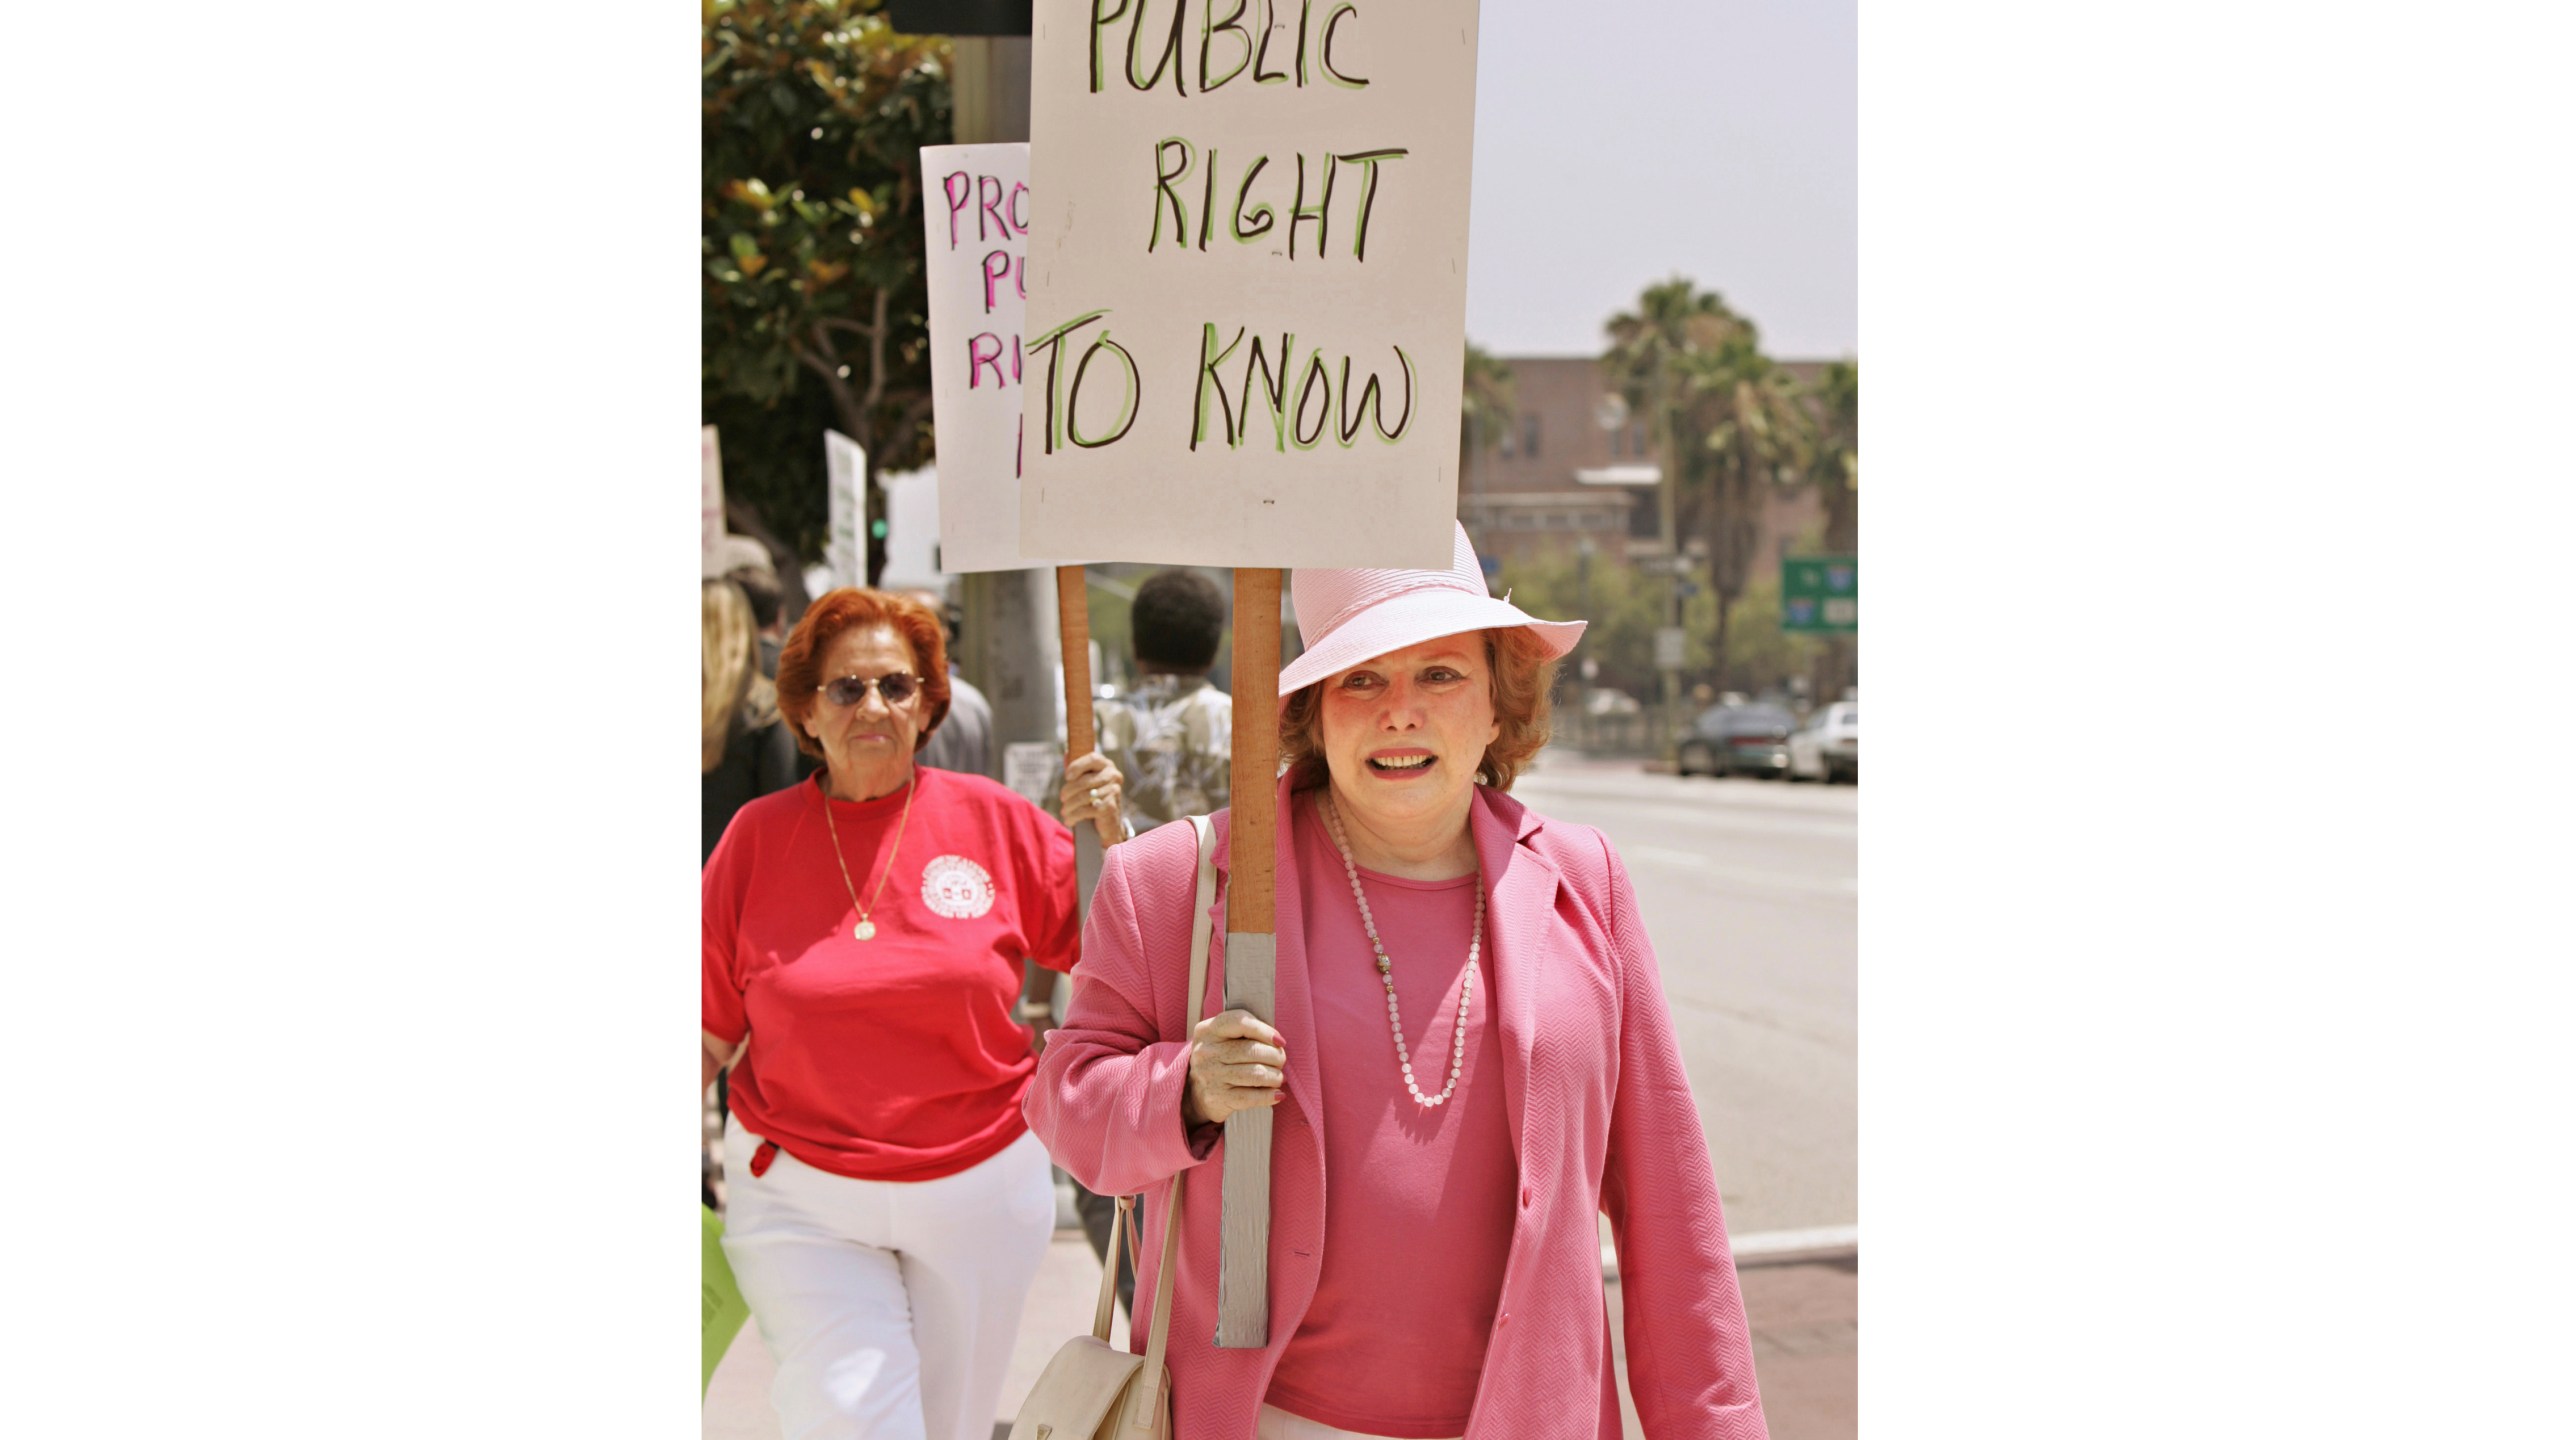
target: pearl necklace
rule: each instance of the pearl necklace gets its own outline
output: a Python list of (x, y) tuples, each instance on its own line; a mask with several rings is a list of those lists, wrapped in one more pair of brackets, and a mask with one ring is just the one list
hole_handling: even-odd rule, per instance
[(1476, 870), (1473, 926), (1468, 957), (1463, 973), (1451, 1062), (1446, 1084), (1437, 1096), (1426, 1096), (1416, 1084), (1406, 1040), (1402, 1032), (1397, 995), (1392, 977), (1391, 961), (1380, 940), (1343, 825), (1329, 799), (1319, 805), (1342, 859), (1385, 989), (1388, 1012), (1405, 1085), (1415, 1102), (1426, 1109), (1444, 1105), (1455, 1092), (1463, 1065), (1466, 1020), (1478, 966), (1484, 921), (1485, 891), (1481, 866)]

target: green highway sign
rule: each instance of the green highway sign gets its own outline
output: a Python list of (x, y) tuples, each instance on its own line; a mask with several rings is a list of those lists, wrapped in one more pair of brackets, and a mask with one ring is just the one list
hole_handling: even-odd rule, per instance
[(1782, 560), (1782, 629), (1800, 633), (1855, 633), (1857, 629), (1857, 561), (1855, 556), (1794, 556)]

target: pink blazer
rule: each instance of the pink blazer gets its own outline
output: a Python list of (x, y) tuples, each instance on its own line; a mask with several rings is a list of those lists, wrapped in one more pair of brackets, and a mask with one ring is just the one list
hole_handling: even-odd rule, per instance
[[(1470, 822), (1487, 883), (1487, 956), (1501, 1004), (1496, 1019), (1522, 1190), (1499, 1305), (1466, 1435), (1472, 1440), (1622, 1436), (1594, 1213), (1609, 1214), (1620, 1259), (1630, 1382), (1646, 1440), (1766, 1440), (1748, 1330), (1706, 1145), (1670, 1023), (1659, 975), (1623, 866), (1599, 830), (1543, 819), (1507, 795), (1478, 786)], [(1211, 1130), (1196, 1154), (1180, 1120), (1190, 1024), (1184, 1017), (1195, 850), (1190, 826), (1166, 825), (1108, 851), (1087, 919), (1070, 1011), (1050, 1034), (1024, 1111), (1056, 1160), (1096, 1193), (1147, 1195), (1150, 1219), (1163, 1213), (1172, 1174), (1188, 1167), (1168, 1363), (1176, 1440), (1252, 1440), (1268, 1379), (1311, 1299), (1322, 1264), (1327, 1203), (1358, 1203), (1357, 1179), (1327, 1177), (1320, 1131), (1323, 1070), (1308, 993), (1286, 788), (1278, 812), (1276, 1029), (1293, 1040), (1284, 1101), (1274, 1118), (1269, 1263), (1270, 1345), (1250, 1350), (1214, 1347), (1223, 1140)], [(1221, 1009), (1228, 812), (1215, 818), (1219, 885), (1204, 1014)], [(1138, 1267), (1137, 1340), (1144, 1347), (1163, 1225), (1148, 1224)]]

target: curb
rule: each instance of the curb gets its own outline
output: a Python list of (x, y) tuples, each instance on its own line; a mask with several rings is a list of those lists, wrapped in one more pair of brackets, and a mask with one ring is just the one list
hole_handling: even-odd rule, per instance
[[(1730, 1238), (1730, 1251), (1738, 1270), (1857, 1258), (1858, 1249), (1856, 1225), (1751, 1233)], [(1619, 1280), (1618, 1257), (1613, 1243), (1602, 1244), (1602, 1266), (1604, 1281)]]

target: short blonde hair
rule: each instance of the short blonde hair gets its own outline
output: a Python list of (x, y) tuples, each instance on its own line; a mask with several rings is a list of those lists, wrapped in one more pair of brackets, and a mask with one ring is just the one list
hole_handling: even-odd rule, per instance
[[(1522, 767), (1548, 742), (1552, 732), (1551, 695), (1557, 662), (1534, 631), (1522, 625), (1476, 631), (1485, 641), (1497, 733), (1478, 766), (1476, 780), (1506, 793)], [(1321, 730), (1321, 696), (1338, 674), (1292, 693), (1283, 704), (1279, 726), (1279, 757), (1284, 767), (1305, 764), (1313, 784), (1323, 784), (1329, 777)]]

